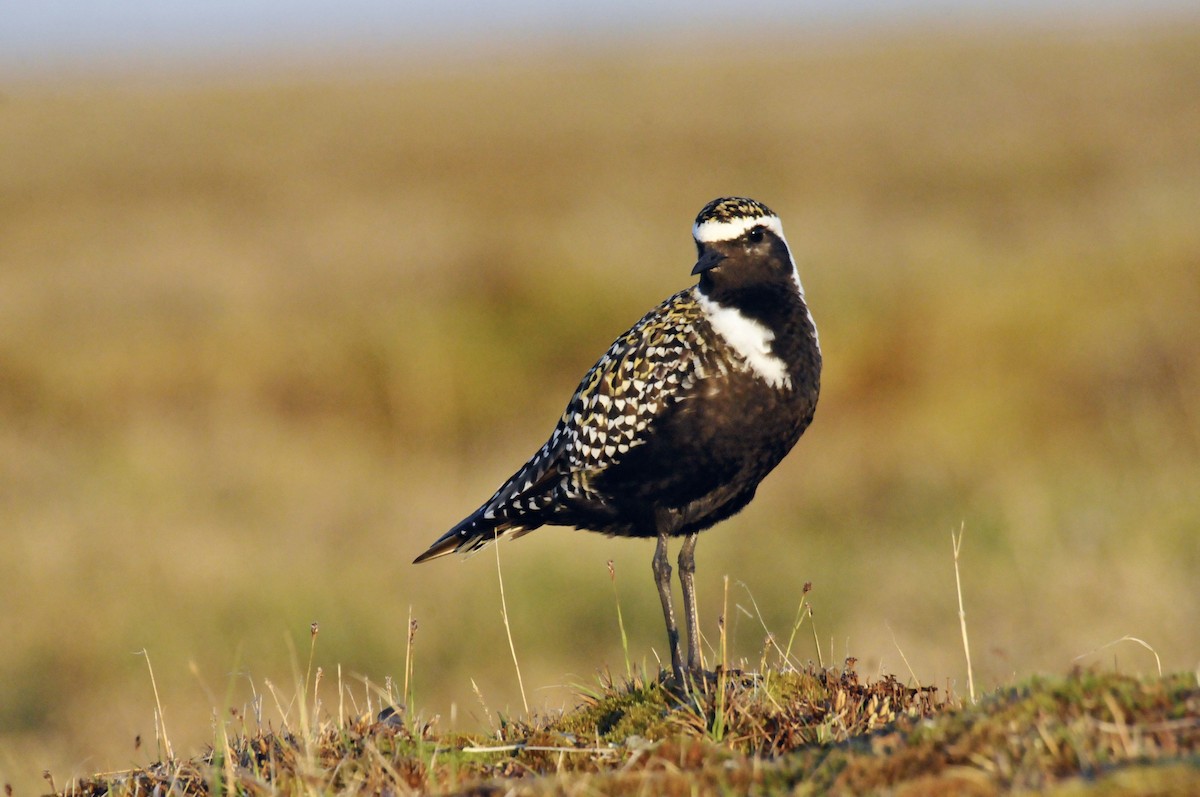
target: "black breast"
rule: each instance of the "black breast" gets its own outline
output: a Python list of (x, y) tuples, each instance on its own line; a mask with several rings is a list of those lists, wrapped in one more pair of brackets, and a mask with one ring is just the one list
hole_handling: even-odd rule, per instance
[(649, 537), (657, 533), (658, 524), (667, 523), (672, 535), (700, 531), (739, 511), (753, 496), (759, 483), (789, 452), (813, 418), (819, 389), (820, 355), (810, 317), (800, 299), (778, 294), (758, 308), (758, 319), (776, 332), (772, 353), (786, 363), (789, 377), (786, 384), (771, 385), (730, 352), (725, 341), (702, 319), (697, 321), (704, 349), (700, 354), (705, 376), (660, 415), (646, 441), (596, 476), (591, 487), (605, 498), (605, 515), (617, 514), (622, 522), (605, 524), (610, 533)]

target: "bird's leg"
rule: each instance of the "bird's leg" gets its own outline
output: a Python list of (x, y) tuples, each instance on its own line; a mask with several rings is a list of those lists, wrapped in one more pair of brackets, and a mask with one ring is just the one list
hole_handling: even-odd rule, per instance
[(694, 533), (685, 536), (678, 558), (679, 571), (684, 603), (685, 619), (688, 637), (688, 669), (694, 674), (701, 672), (703, 668), (703, 663), (701, 658), (700, 639), (696, 598), (694, 586), (695, 560), (694, 555), (698, 534)]
[(672, 569), (668, 560), (668, 535), (664, 532), (659, 532), (656, 551), (651, 564), (662, 605), (668, 636), (671, 655), (672, 673), (677, 682), (683, 684), (683, 679), (679, 635), (673, 610), (671, 594), (671, 577)]

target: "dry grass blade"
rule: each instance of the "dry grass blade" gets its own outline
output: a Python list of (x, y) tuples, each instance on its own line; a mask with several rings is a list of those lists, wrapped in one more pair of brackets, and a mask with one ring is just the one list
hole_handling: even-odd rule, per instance
[(1131, 642), (1139, 645), (1149, 651), (1155, 659), (1157, 673), (1161, 678), (1163, 673), (1161, 660), (1158, 653), (1150, 644), (1139, 638), (1128, 635), (1122, 637), (1100, 646), (1088, 652), (1075, 657), (1072, 661), (1078, 661), (1115, 646), (1124, 642)]
[(175, 757), (167, 733), (163, 711), (156, 680), (147, 650), (143, 649), (136, 654), (145, 658), (150, 676), (155, 702), (155, 727), (156, 741), (159, 747), (159, 754), (169, 761)]
[(951, 532), (953, 551), (953, 557), (961, 635), (966, 662), (968, 679), (969, 696), (973, 705), (976, 701), (973, 672), (963, 600), (959, 564), (959, 560), (962, 540), (965, 529), (965, 521), (961, 526), (957, 537)]
[(526, 713), (530, 712), (519, 661), (515, 649), (508, 613), (499, 551), (501, 541), (497, 539), (492, 544), (495, 554), (503, 620), (510, 651), (516, 672), (523, 705)]
[[(911, 682), (915, 685), (921, 683), (908, 660), (895, 635), (895, 633), (890, 624), (885, 621), (885, 625), (892, 637), (893, 643), (911, 677)], [(972, 703), (974, 701), (972, 696)]]

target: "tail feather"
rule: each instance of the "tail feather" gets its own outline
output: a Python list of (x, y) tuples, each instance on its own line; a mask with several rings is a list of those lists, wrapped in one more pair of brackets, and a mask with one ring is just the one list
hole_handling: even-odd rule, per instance
[(556, 429), (550, 440), (482, 506), (439, 538), (423, 553), (414, 560), (414, 565), (453, 553), (470, 553), (501, 537), (508, 536), (520, 536), (543, 525), (546, 519), (543, 511), (549, 503), (548, 497), (561, 476), (555, 467), (562, 450), (560, 430)]
[(412, 562), (417, 564), (454, 553), (471, 553), (502, 537), (511, 536), (519, 536), (533, 529), (529, 526), (520, 524), (509, 519), (487, 518), (482, 508), (461, 522), (437, 540), (423, 553)]

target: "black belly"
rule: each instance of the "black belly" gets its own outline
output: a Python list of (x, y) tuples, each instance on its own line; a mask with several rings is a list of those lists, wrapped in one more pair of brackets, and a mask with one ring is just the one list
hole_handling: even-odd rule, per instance
[(571, 524), (621, 535), (652, 536), (663, 530), (676, 535), (698, 532), (737, 512), (751, 500), (759, 483), (793, 447), (812, 416), (812, 403), (790, 390), (764, 390), (761, 382), (748, 377), (722, 380), (696, 386), (697, 390), (655, 419), (653, 431), (644, 444), (634, 448), (592, 480), (592, 488), (602, 500), (593, 513), (584, 506), (573, 507)]

